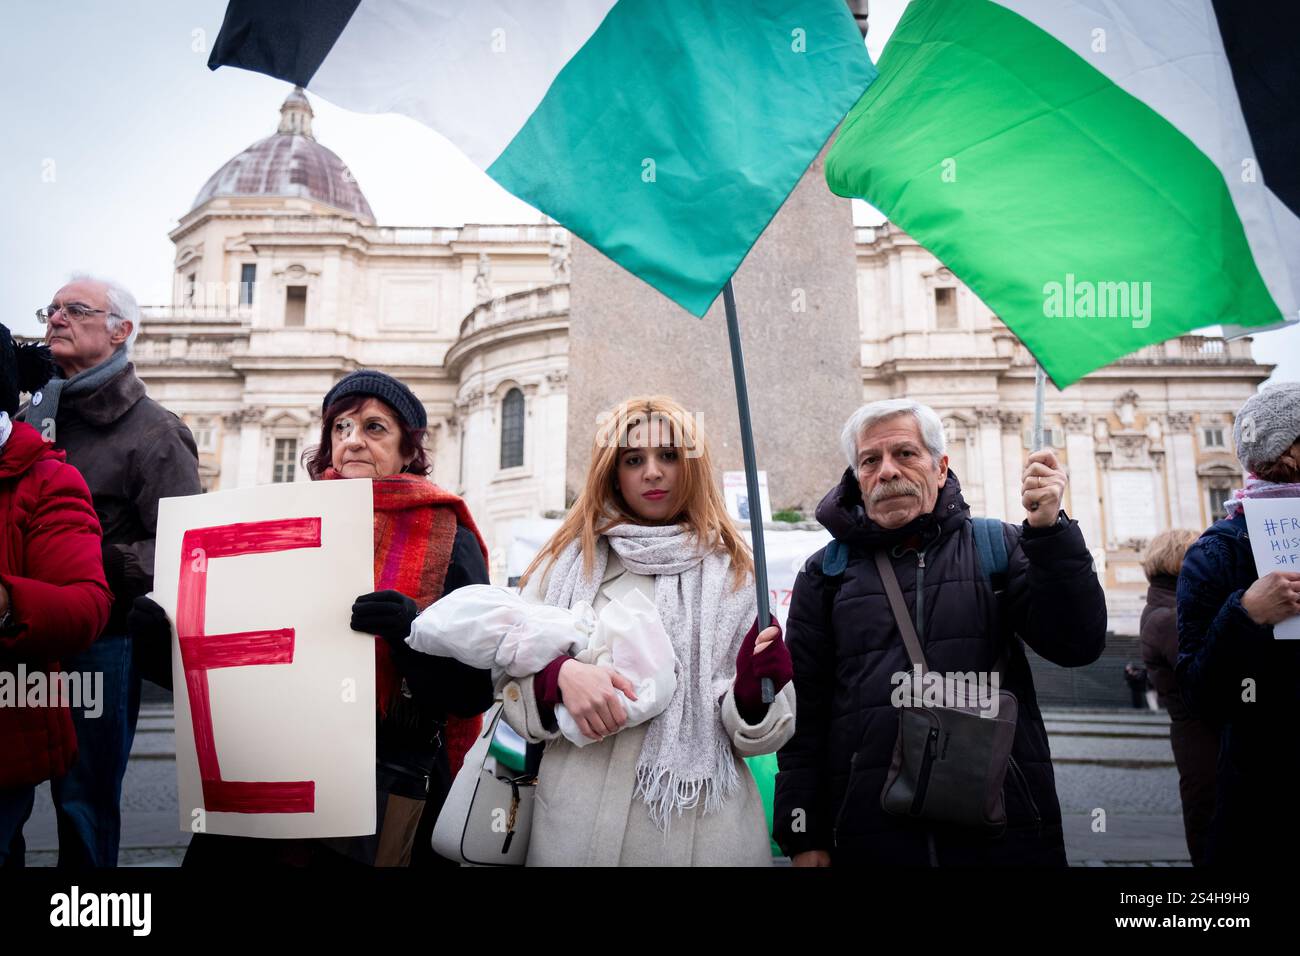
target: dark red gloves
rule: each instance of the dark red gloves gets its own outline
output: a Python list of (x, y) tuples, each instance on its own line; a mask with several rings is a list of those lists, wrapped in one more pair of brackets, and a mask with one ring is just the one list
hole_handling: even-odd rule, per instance
[(562, 702), (562, 697), (558, 683), (559, 669), (569, 660), (574, 659), (569, 655), (562, 655), (556, 658), (534, 677), (534, 694), (538, 703), (553, 706)]
[[(737, 657), (734, 696), (740, 714), (749, 725), (759, 723), (766, 714), (767, 706), (762, 701), (761, 682), (764, 677), (772, 679), (775, 691), (779, 692), (793, 677), (793, 663), (789, 652), (781, 635), (760, 654), (755, 657), (754, 650), (760, 629), (757, 619), (743, 640)], [(770, 625), (779, 627), (776, 618), (772, 617)]]

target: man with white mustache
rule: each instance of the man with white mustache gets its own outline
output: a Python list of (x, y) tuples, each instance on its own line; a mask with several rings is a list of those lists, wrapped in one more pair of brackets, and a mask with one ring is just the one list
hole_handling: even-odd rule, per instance
[[(1045, 731), (1024, 646), (1060, 666), (1082, 666), (1097, 660), (1104, 646), (1106, 615), (1104, 596), (1080, 529), (1061, 508), (1068, 477), (1050, 449), (1028, 454), (1022, 474), (1023, 523), (987, 523), (1005, 544), (1005, 571), (985, 567), (956, 474), (949, 469), (941, 420), (930, 407), (904, 398), (866, 404), (850, 417), (840, 437), (850, 466), (816, 511), (848, 558), (841, 571), (824, 573), (825, 548), (809, 558), (794, 587), (785, 637), (794, 663), (797, 715), (796, 734), (779, 753), (773, 834), (797, 866), (866, 865), (1066, 865), (1060, 812)], [(893, 568), (930, 672), (996, 675), (1018, 701), (1018, 719), (1004, 786), (1007, 826), (996, 840), (973, 828), (890, 815), (882, 808), (882, 790), (891, 767), (900, 714), (891, 697), (895, 675), (913, 670), (876, 561), (880, 553)], [(988, 498), (996, 500), (1002, 489), (988, 488)]]

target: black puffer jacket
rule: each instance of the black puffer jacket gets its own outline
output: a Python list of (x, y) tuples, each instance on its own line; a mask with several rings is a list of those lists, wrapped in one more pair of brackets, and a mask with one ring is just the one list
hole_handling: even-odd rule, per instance
[(1295, 730), (1300, 701), (1300, 642), (1275, 639), (1273, 627), (1254, 623), (1240, 601), (1259, 576), (1242, 511), (1232, 518), (1217, 521), (1188, 549), (1177, 584), (1177, 614), (1179, 638), (1178, 683), (1193, 715), (1222, 726), (1217, 768), (1217, 797), (1207, 856), (1211, 865), (1256, 866), (1292, 860), (1300, 850), (1300, 819), (1287, 807), (1300, 785), (1300, 747)]
[[(1005, 581), (987, 582), (981, 573), (968, 508), (951, 471), (933, 512), (889, 533), (866, 518), (857, 481), (851, 468), (819, 505), (816, 518), (851, 552), (837, 591), (821, 573), (823, 551), (811, 556), (796, 581), (785, 635), (794, 661), (797, 700), (796, 736), (780, 751), (775, 803), (775, 829), (778, 842), (790, 856), (808, 850), (830, 850), (834, 863), (930, 865), (1065, 865), (1066, 859), (1048, 742), (1021, 639), (1042, 656), (1061, 666), (1081, 666), (1096, 660), (1103, 649), (1106, 626), (1105, 599), (1077, 523), (1064, 518), (1047, 530), (1003, 525), (1009, 563)], [(910, 613), (916, 618), (917, 549), (924, 551), (923, 620), (918, 626), (929, 670), (944, 672), (990, 671), (1009, 639), (1009, 664), (1000, 686), (1017, 697), (1020, 710), (1012, 756), (1019, 771), (1009, 770), (1005, 787), (1009, 826), (997, 840), (946, 828), (933, 828), (885, 814), (879, 801), (897, 734), (898, 713), (890, 702), (893, 674), (910, 671), (910, 662), (873, 559), (874, 552), (888, 547)]]

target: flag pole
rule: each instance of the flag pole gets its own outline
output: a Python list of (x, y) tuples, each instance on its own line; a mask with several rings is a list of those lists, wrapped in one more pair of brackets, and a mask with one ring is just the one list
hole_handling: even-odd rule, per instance
[[(770, 619), (767, 573), (765, 556), (763, 518), (743, 357), (732, 282), (729, 278), (723, 289), (723, 295), (736, 393), (749, 508), (749, 518), (754, 565), (755, 588), (757, 593), (759, 630), (767, 627)], [(763, 678), (761, 683), (762, 703), (769, 704), (775, 700), (774, 684), (770, 678)]]
[(1044, 425), (1044, 404), (1046, 375), (1041, 364), (1036, 363), (1035, 380), (1035, 393), (1032, 443), (1034, 452), (1040, 450), (1045, 446)]
[[(1046, 376), (1042, 365), (1036, 362), (1035, 379), (1035, 389), (1032, 442), (1033, 451), (1041, 450), (1045, 446), (1044, 423), (1044, 405)], [(1035, 503), (1030, 507), (1031, 512), (1037, 510), (1039, 504)]]

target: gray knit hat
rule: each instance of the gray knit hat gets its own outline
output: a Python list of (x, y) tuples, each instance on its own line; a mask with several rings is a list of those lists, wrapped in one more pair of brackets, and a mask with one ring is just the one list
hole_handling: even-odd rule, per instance
[(1247, 472), (1254, 473), (1261, 467), (1276, 461), (1300, 436), (1300, 382), (1283, 382), (1266, 387), (1249, 398), (1237, 413), (1234, 426), (1233, 438), (1239, 460)]
[(353, 396), (366, 396), (378, 398), (388, 404), (408, 427), (422, 429), (427, 428), (427, 417), (423, 405), (407, 386), (395, 378), (377, 370), (359, 369), (344, 377), (329, 390), (322, 403), (322, 412), (341, 399)]

